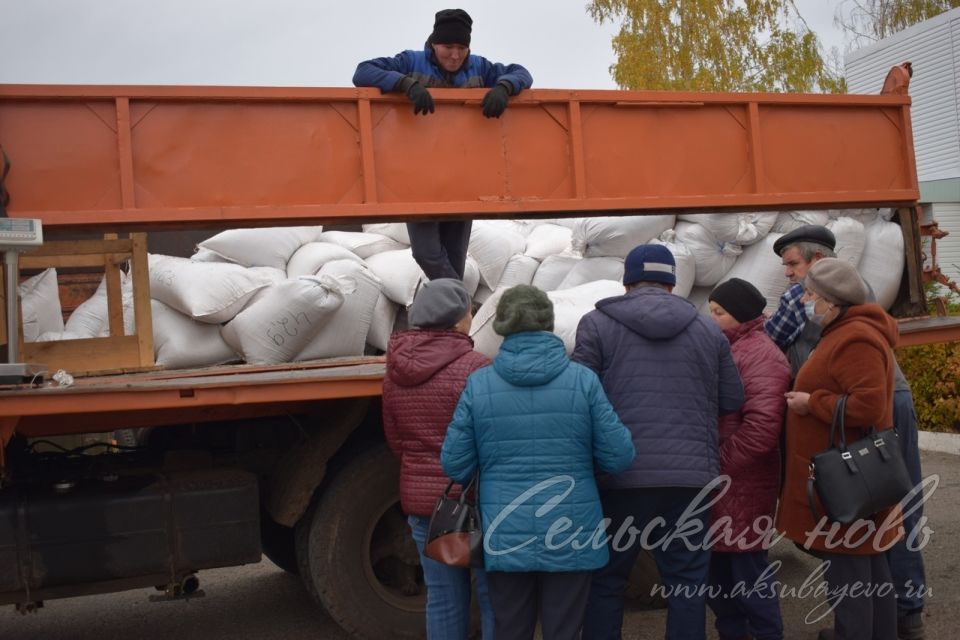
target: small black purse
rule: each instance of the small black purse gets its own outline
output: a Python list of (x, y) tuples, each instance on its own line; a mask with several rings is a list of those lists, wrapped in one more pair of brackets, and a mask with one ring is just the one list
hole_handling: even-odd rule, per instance
[[(820, 518), (815, 505), (814, 490), (819, 497), (827, 517), (844, 525), (869, 516), (900, 502), (913, 486), (906, 468), (895, 428), (877, 432), (873, 427), (867, 436), (847, 445), (845, 436), (844, 415), (847, 395), (842, 395), (837, 402), (830, 431), (830, 448), (811, 457), (807, 487), (808, 502), (815, 521)], [(835, 443), (835, 434), (838, 429), (840, 437), (839, 447)]]
[(450, 566), (484, 568), (483, 537), (478, 507), (468, 497), (479, 481), (476, 473), (471, 480), (463, 489), (458, 499), (448, 496), (455, 482), (451, 481), (438, 499), (429, 523), (424, 553), (427, 557)]

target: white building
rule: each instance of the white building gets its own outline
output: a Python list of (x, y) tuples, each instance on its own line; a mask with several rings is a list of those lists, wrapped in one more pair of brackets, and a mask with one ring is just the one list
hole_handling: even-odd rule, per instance
[(883, 40), (847, 54), (845, 61), (846, 77), (850, 93), (878, 94), (890, 67), (906, 61), (912, 62), (913, 72), (909, 92), (913, 101), (911, 111), (921, 201), (925, 206), (926, 214), (939, 222), (940, 228), (951, 234), (937, 243), (937, 258), (943, 274), (960, 283), (960, 102), (958, 98), (960, 79), (960, 8), (956, 8), (897, 33)]

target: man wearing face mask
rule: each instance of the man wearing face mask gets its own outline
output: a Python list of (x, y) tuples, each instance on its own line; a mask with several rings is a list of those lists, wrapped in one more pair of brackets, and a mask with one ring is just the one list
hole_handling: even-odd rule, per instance
[[(765, 331), (786, 353), (794, 378), (820, 340), (824, 322), (823, 314), (816, 312), (814, 300), (803, 301), (803, 281), (811, 267), (821, 259), (835, 257), (836, 238), (828, 228), (816, 225), (805, 225), (782, 236), (774, 245), (774, 251), (780, 256), (791, 285), (781, 297), (778, 309), (764, 324)], [(897, 594), (898, 636), (899, 640), (923, 640), (925, 636), (922, 614), (925, 572), (921, 551), (908, 548), (909, 535), (917, 526), (922, 514), (922, 505), (915, 499), (903, 505), (905, 517), (903, 523), (908, 535), (887, 553)], [(894, 358), (893, 423), (897, 430), (905, 461), (914, 486), (922, 481), (918, 442), (917, 421), (910, 387)], [(876, 298), (866, 284), (868, 301)]]
[[(353, 77), (354, 85), (360, 87), (378, 87), (383, 92), (403, 92), (412, 103), (414, 114), (430, 115), (436, 110), (429, 88), (489, 88), (481, 102), (482, 114), (487, 118), (500, 118), (507, 107), (509, 99), (532, 85), (532, 76), (522, 65), (494, 63), (470, 52), (472, 18), (463, 9), (444, 9), (436, 13), (434, 27), (423, 49), (403, 51), (395, 56), (370, 59), (359, 64)], [(471, 220), (407, 223), (414, 258), (429, 279), (453, 278), (462, 280), (471, 230)]]

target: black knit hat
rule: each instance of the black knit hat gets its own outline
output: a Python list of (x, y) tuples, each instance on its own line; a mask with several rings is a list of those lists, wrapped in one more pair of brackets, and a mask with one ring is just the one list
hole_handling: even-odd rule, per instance
[(732, 278), (717, 286), (710, 294), (708, 299), (715, 302), (740, 323), (746, 322), (755, 319), (761, 315), (766, 305), (766, 299), (756, 287), (747, 281), (737, 278)]
[(445, 9), (438, 11), (435, 15), (435, 23), (431, 34), (428, 40), (429, 44), (457, 44), (469, 47), (471, 39), (472, 19), (463, 9)]
[(553, 303), (543, 291), (536, 287), (529, 285), (517, 285), (505, 291), (498, 302), (495, 319), (493, 326), (495, 332), (500, 335), (505, 336), (524, 331), (552, 331), (554, 327), (554, 314)]

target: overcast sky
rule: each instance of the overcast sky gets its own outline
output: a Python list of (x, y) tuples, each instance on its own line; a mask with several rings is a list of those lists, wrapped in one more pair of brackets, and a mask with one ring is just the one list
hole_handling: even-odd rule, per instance
[[(460, 0), (449, 5), (435, 0), (41, 0), (0, 0), (0, 83), (129, 84), (195, 84), (293, 86), (349, 86), (357, 61), (421, 46), (431, 30), (435, 11), (449, 6), (465, 8), (474, 19), (472, 51), (495, 62), (522, 62), (533, 74), (536, 88), (615, 88), (608, 70), (614, 59), (610, 41), (615, 29), (613, 25), (598, 26), (586, 13), (586, 0)], [(808, 23), (827, 45), (843, 48), (843, 38), (832, 24), (838, 0), (795, 0)]]

